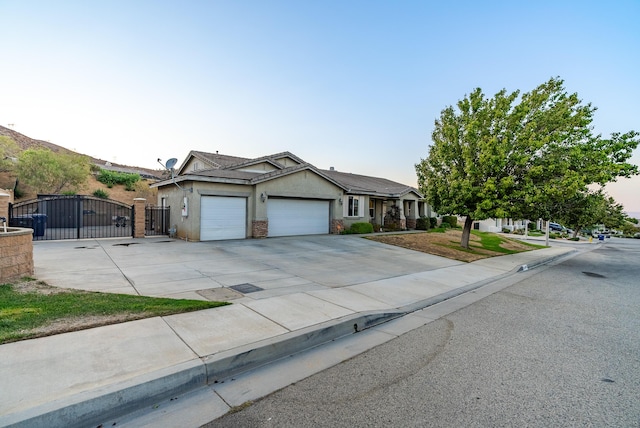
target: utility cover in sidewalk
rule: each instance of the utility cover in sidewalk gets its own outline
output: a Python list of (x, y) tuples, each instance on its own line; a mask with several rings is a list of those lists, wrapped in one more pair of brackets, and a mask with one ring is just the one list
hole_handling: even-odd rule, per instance
[(245, 284), (240, 284), (229, 287), (235, 290), (244, 294), (246, 294), (250, 293), (264, 290), (264, 289), (248, 283), (243, 283)]
[(197, 290), (196, 293), (210, 301), (226, 301), (236, 299), (243, 297), (242, 294), (234, 290), (224, 287), (219, 288), (215, 288), (209, 289)]

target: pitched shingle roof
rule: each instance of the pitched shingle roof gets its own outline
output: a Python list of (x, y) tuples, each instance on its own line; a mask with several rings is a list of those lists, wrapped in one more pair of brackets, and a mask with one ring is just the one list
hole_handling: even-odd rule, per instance
[(398, 197), (413, 191), (419, 195), (421, 194), (415, 189), (409, 186), (383, 178), (367, 176), (341, 172), (334, 170), (320, 170), (326, 175), (344, 186), (349, 193), (379, 195), (389, 197)]
[(191, 151), (191, 154), (204, 160), (211, 164), (215, 168), (224, 168), (233, 165), (249, 161), (252, 159), (239, 157), (223, 155), (216, 153), (212, 153), (196, 151)]
[[(349, 193), (397, 198), (411, 192), (421, 195), (415, 188), (383, 178), (347, 173), (331, 170), (320, 170), (289, 152), (283, 152), (251, 159), (196, 151), (191, 151), (190, 155), (205, 161), (212, 168), (188, 173), (187, 176), (196, 176), (226, 180), (243, 180), (247, 184), (257, 183), (302, 170), (310, 170), (339, 186)], [(279, 168), (265, 173), (240, 171), (237, 169), (256, 164), (262, 162), (268, 162)], [(284, 157), (289, 157), (300, 163), (298, 165), (286, 167), (275, 160)]]

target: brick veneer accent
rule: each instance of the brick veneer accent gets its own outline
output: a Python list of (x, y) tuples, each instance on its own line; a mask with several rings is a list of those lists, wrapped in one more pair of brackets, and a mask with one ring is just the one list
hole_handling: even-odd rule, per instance
[(343, 220), (339, 219), (332, 219), (331, 222), (330, 229), (330, 233), (333, 234), (340, 234), (344, 229), (344, 224)]
[(415, 229), (416, 227), (416, 219), (407, 218), (406, 221), (406, 227), (410, 229)]
[(8, 232), (4, 234), (4, 229), (0, 229), (0, 284), (26, 276), (31, 276), (34, 274), (33, 253), (33, 245), (32, 241), (33, 233), (32, 229), (24, 228), (8, 228)]
[(135, 221), (134, 228), (134, 238), (145, 238), (145, 217), (146, 199), (142, 198), (134, 198)]
[(253, 220), (252, 223), (252, 237), (255, 238), (266, 238), (268, 235), (268, 220)]

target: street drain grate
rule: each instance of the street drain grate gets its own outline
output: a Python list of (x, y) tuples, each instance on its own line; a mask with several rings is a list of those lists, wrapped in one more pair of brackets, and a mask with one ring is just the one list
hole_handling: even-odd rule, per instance
[(582, 273), (588, 276), (598, 278), (606, 278), (605, 276), (597, 273), (589, 272), (585, 272), (583, 271)]
[(230, 288), (239, 292), (246, 294), (264, 290), (264, 289), (254, 285), (247, 283), (243, 283), (245, 284), (240, 284), (229, 287)]

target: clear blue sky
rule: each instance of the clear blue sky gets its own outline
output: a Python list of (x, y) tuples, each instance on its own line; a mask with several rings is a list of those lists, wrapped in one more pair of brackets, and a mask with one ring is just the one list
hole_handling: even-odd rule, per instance
[[(488, 96), (502, 89), (528, 91), (553, 76), (564, 78), (567, 89), (596, 106), (595, 131), (606, 135), (614, 131), (640, 130), (640, 1), (453, 1), (233, 1), (64, 1), (0, 0), (0, 53), (0, 123), (26, 135), (118, 163), (156, 168), (156, 158), (183, 160), (190, 149), (252, 157), (288, 150), (319, 167), (388, 178), (415, 186), (414, 164), (426, 156), (433, 125), (441, 110), (480, 86)], [(624, 180), (608, 190), (629, 211), (640, 211), (640, 179)], [(640, 148), (632, 160), (640, 164)]]

